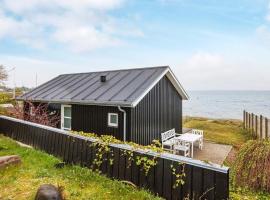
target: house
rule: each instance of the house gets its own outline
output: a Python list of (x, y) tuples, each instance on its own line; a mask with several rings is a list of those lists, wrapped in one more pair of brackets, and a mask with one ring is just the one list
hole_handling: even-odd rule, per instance
[(151, 143), (153, 139), (160, 139), (160, 134), (165, 131), (174, 128), (178, 133), (182, 133), (182, 100), (187, 100), (189, 97), (171, 70), (168, 66), (157, 67), (141, 68), (98, 72), (67, 74), (61, 75), (49, 81), (17, 98), (17, 100), (28, 101), (35, 103), (47, 103), (50, 110), (61, 115), (61, 123), (59, 123), (59, 128), (67, 130), (90, 132), (98, 134), (109, 134), (114, 136), (119, 139), (126, 141), (132, 141), (141, 144), (146, 145)]

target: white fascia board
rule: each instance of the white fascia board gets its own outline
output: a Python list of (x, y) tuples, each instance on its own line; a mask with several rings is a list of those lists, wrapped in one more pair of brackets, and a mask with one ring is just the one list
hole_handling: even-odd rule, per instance
[(146, 90), (145, 90), (143, 94), (139, 97), (132, 103), (132, 107), (136, 107), (141, 100), (145, 97), (156, 84), (166, 75), (173, 85), (179, 94), (182, 98), (184, 100), (188, 100), (189, 98), (186, 92), (169, 67), (151, 84)]
[(137, 98), (132, 104), (132, 107), (136, 107), (136, 106), (149, 92), (164, 76), (169, 70), (169, 66), (161, 75), (160, 73), (160, 76), (147, 88), (146, 89), (142, 94), (142, 95)]
[(188, 100), (189, 98), (188, 94), (187, 93), (176, 77), (170, 68), (169, 69), (169, 70), (167, 74), (166, 75), (173, 85), (183, 99), (184, 100)]

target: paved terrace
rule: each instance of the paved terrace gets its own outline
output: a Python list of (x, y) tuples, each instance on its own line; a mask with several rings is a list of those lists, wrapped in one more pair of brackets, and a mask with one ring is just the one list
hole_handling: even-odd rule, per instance
[[(194, 147), (194, 159), (210, 162), (217, 164), (222, 165), (232, 148), (232, 146), (230, 145), (226, 145), (214, 143), (210, 141), (205, 141), (204, 139), (204, 145), (202, 150), (197, 149), (199, 148)], [(181, 132), (185, 133), (189, 132), (193, 129), (189, 128), (183, 128), (183, 131)]]
[(204, 145), (202, 150), (199, 150), (199, 149), (195, 147), (194, 150), (194, 159), (196, 159), (209, 162), (214, 163), (221, 165), (222, 165), (232, 148), (232, 146), (230, 145), (226, 145), (213, 143), (208, 141), (204, 141)]

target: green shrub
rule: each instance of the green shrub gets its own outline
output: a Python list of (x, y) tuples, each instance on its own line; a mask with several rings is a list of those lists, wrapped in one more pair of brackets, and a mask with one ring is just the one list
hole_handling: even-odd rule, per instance
[(12, 103), (13, 102), (12, 98), (12, 94), (6, 93), (0, 93), (0, 104)]
[(236, 162), (233, 167), (234, 169), (234, 181), (236, 185), (249, 188), (255, 190), (259, 190), (263, 191), (270, 192), (270, 140), (250, 140), (242, 146), (237, 156)]

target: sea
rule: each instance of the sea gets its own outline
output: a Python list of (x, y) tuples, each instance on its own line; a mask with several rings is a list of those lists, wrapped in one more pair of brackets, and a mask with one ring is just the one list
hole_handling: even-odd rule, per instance
[(270, 91), (187, 91), (190, 99), (183, 102), (183, 116), (192, 116), (212, 118), (225, 119), (243, 119), (243, 110), (250, 112), (270, 118)]

